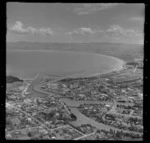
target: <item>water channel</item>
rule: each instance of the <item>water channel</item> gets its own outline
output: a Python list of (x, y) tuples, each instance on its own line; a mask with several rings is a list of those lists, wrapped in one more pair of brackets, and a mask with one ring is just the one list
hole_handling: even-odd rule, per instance
[[(108, 104), (112, 106), (113, 102), (112, 101), (108, 102), (110, 101), (103, 102), (105, 101), (75, 101), (71, 99), (63, 97), (59, 94), (54, 93), (45, 91), (40, 88), (42, 83), (41, 83), (43, 75), (44, 74), (38, 74), (38, 75), (35, 80), (31, 83), (27, 91), (31, 93), (31, 94), (25, 96), (31, 97), (35, 96), (36, 97), (53, 96), (59, 98), (59, 101), (66, 104), (67, 106), (74, 115), (76, 115), (77, 119), (76, 121), (70, 123), (75, 126), (80, 126), (82, 124), (90, 124), (100, 130), (104, 129), (109, 131), (111, 129), (115, 131), (121, 131), (121, 129), (116, 128), (109, 125), (104, 125), (106, 124), (96, 122), (95, 120), (84, 115), (79, 111), (77, 107), (81, 104), (97, 104), (104, 103)], [(55, 82), (61, 79), (64, 79), (61, 77), (54, 79), (50, 82)], [(136, 133), (140, 134), (142, 133), (136, 132), (131, 131), (123, 130), (122, 131), (130, 133)]]

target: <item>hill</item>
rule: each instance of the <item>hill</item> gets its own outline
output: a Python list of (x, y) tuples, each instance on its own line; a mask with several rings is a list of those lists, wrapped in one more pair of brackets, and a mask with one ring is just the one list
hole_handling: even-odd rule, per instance
[(9, 75), (6, 77), (6, 83), (11, 83), (18, 82), (22, 82), (24, 81), (19, 79), (19, 78)]
[(125, 61), (131, 61), (136, 58), (143, 58), (143, 45), (133, 44), (114, 43), (48, 43), (30, 42), (18, 42), (14, 43), (7, 43), (7, 50), (14, 49), (32, 50), (50, 50), (65, 51), (69, 51), (86, 52), (96, 53), (100, 54), (112, 56), (119, 58)]

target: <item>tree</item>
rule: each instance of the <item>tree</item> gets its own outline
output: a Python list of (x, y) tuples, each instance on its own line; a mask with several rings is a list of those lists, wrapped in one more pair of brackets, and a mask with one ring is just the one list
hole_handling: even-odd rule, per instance
[(70, 115), (73, 120), (77, 120), (77, 118), (72, 112)]
[(31, 132), (28, 132), (28, 136), (31, 137), (32, 136)]
[(110, 133), (114, 133), (114, 130), (110, 129)]
[(102, 130), (97, 129), (96, 133), (99, 133), (100, 135), (101, 131)]
[(121, 134), (117, 131), (116, 135), (117, 139), (121, 139)]
[(101, 139), (100, 138), (97, 134), (96, 139), (97, 140)]

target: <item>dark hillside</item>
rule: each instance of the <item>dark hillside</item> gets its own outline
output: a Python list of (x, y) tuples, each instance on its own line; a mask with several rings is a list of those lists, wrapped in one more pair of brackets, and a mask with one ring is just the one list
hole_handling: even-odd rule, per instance
[(6, 77), (6, 83), (10, 83), (19, 82), (23, 82), (23, 80), (21, 80), (18, 78), (10, 75)]

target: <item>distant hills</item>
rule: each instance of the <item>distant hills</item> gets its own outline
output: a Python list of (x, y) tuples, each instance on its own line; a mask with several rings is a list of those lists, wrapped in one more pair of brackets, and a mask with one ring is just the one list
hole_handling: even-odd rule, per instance
[(143, 58), (143, 45), (133, 44), (114, 43), (48, 43), (30, 42), (19, 42), (13, 43), (9, 42), (5, 45), (7, 45), (7, 50), (11, 49), (15, 49), (32, 50), (50, 50), (65, 51), (69, 51), (86, 52), (96, 53), (100, 54), (112, 56), (119, 58), (126, 61), (130, 61), (136, 58)]
[(9, 75), (6, 77), (6, 83), (11, 83), (18, 82), (22, 82), (24, 81), (16, 77)]

